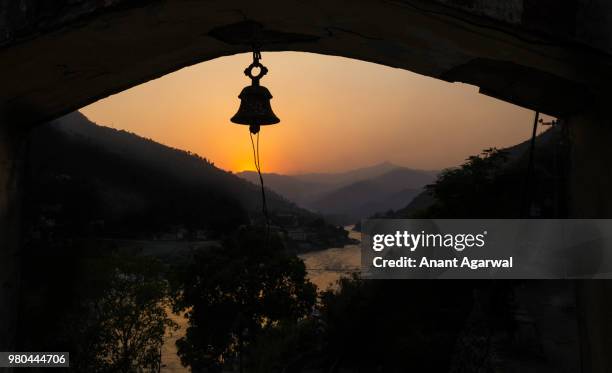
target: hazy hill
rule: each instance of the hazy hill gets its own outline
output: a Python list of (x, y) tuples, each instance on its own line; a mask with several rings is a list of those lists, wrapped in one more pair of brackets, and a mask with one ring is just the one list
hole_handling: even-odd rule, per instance
[(430, 173), (404, 168), (395, 168), (381, 175), (346, 185), (323, 195), (311, 203), (308, 207), (326, 214), (335, 216), (339, 221), (352, 222), (370, 216), (376, 212), (396, 209), (407, 204), (417, 195), (421, 192), (423, 187), (434, 180), (434, 176)]
[(333, 173), (310, 173), (294, 175), (293, 177), (299, 180), (306, 182), (340, 186), (380, 176), (388, 172), (401, 167), (389, 162), (383, 162), (372, 166), (364, 167), (343, 172)]
[[(49, 225), (82, 231), (102, 229), (106, 234), (127, 235), (141, 235), (146, 232), (163, 231), (181, 226), (193, 229), (226, 230), (249, 221), (249, 217), (258, 215), (261, 201), (258, 187), (230, 173), (217, 168), (204, 158), (192, 153), (172, 148), (124, 131), (96, 125), (80, 113), (75, 112), (48, 124), (37, 127), (31, 136), (29, 171), (29, 217), (32, 226)], [(312, 215), (272, 192), (267, 192), (270, 211), (307, 215)]]
[[(346, 224), (370, 215), (380, 210), (396, 209), (409, 203), (413, 197), (419, 193), (425, 185), (435, 180), (435, 172), (409, 169), (386, 162), (376, 165), (340, 173), (318, 173), (291, 175), (264, 174), (265, 183), (268, 187), (304, 207), (324, 214), (338, 224)], [(238, 175), (254, 183), (258, 183), (257, 174), (253, 172), (243, 172)]]
[[(271, 173), (266, 173), (264, 176), (264, 182), (266, 187), (301, 206), (305, 206), (314, 198), (324, 192), (333, 189), (333, 185), (304, 181), (294, 176)], [(253, 171), (244, 171), (236, 174), (240, 177), (256, 185), (259, 185), (259, 178), (257, 173)]]

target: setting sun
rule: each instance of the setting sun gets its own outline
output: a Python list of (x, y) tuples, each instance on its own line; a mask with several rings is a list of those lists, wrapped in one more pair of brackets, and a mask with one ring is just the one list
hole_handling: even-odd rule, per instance
[(236, 172), (249, 171), (256, 171), (253, 161), (253, 159), (247, 159), (240, 161), (236, 162), (236, 166), (231, 169)]

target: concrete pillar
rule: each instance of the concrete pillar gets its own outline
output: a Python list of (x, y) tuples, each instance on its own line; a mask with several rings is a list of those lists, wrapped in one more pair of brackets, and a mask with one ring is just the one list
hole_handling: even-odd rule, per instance
[(20, 228), (20, 213), (22, 189), (21, 181), (24, 169), (25, 143), (25, 131), (7, 126), (0, 123), (0, 351), (12, 351), (15, 346), (18, 306), (20, 261), (19, 241), (21, 233)]
[[(589, 112), (569, 117), (567, 121), (570, 139), (569, 206), (570, 218), (612, 218), (612, 119), (601, 110), (594, 109)], [(612, 301), (612, 280), (581, 280), (576, 283), (581, 349), (582, 372), (597, 373), (612, 373)]]

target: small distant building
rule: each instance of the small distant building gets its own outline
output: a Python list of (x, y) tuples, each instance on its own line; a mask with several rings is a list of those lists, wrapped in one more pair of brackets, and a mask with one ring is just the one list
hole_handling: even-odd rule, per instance
[(203, 230), (197, 230), (195, 233), (195, 239), (197, 240), (204, 241), (208, 239), (208, 235), (207, 231)]
[(168, 232), (163, 232), (165, 233), (161, 233), (158, 237), (159, 240), (164, 241), (171, 241), (176, 240), (176, 233)]
[(36, 229), (34, 230), (32, 230), (30, 234), (30, 238), (33, 240), (41, 240), (42, 238), (42, 233), (40, 230)]
[(302, 230), (289, 230), (287, 233), (288, 237), (292, 240), (297, 241), (306, 241), (308, 236), (307, 233)]
[(274, 217), (274, 220), (281, 226), (286, 228), (297, 227), (299, 226), (299, 221), (297, 216), (293, 214), (285, 213), (281, 214), (279, 214)]
[(189, 233), (187, 229), (183, 227), (181, 227), (176, 230), (176, 239), (179, 240), (185, 240), (188, 234)]
[(99, 229), (103, 229), (105, 226), (105, 220), (101, 219), (97, 219), (90, 222), (91, 227)]

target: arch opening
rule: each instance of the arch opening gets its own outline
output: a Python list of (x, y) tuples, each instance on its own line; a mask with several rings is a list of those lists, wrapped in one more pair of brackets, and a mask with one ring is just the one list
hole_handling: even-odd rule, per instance
[[(314, 172), (338, 172), (384, 162), (388, 162), (420, 169), (438, 170), (458, 165), (470, 156), (488, 147), (505, 148), (525, 141), (531, 132), (532, 111), (478, 93), (477, 87), (461, 84), (453, 84), (407, 71), (362, 61), (317, 54), (293, 52), (263, 52), (263, 61), (271, 71), (261, 82), (273, 93), (272, 106), (282, 120), (279, 125), (264, 129), (262, 133), (266, 146), (265, 171), (286, 174)], [(250, 60), (250, 54), (238, 54), (197, 64), (106, 98), (81, 109), (82, 113), (97, 123), (132, 132), (170, 146), (195, 152), (213, 160), (218, 167), (235, 172), (252, 169), (252, 154), (243, 128), (228, 122), (238, 106), (237, 94), (249, 80), (241, 73)]]

